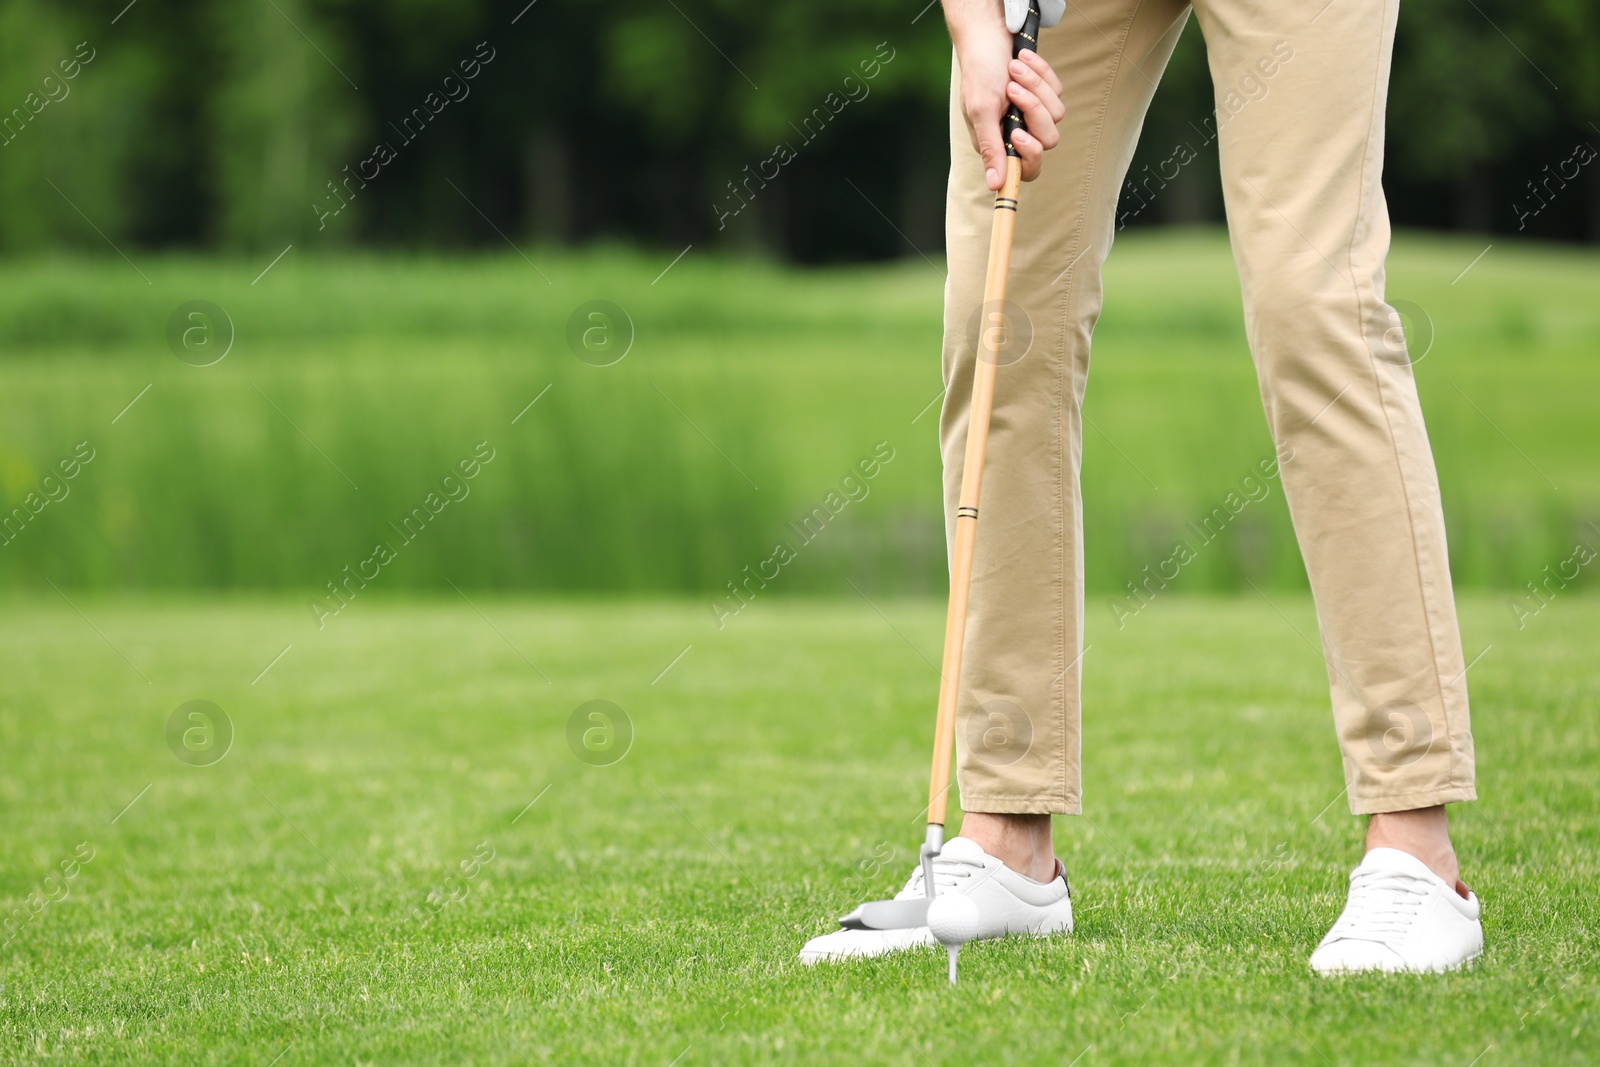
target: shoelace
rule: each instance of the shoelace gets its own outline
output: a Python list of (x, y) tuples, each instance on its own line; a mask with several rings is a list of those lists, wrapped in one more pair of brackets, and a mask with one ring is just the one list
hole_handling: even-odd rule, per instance
[(1416, 876), (1401, 871), (1358, 871), (1352, 872), (1350, 891), (1346, 908), (1328, 935), (1329, 941), (1341, 938), (1386, 942), (1389, 935), (1404, 933), (1431, 892), (1430, 883)]
[[(934, 858), (933, 864), (936, 895), (952, 888), (976, 874), (984, 871), (985, 867), (981, 860), (955, 857), (943, 853)], [(924, 896), (922, 865), (919, 863), (903, 888), (894, 899), (904, 899)]]

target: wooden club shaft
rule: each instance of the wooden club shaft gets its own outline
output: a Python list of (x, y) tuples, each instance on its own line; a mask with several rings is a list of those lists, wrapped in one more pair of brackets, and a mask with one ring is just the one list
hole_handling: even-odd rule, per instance
[(996, 197), (986, 281), (978, 357), (975, 365), (951, 563), (950, 592), (943, 650), (927, 818), (929, 824), (943, 826), (946, 822), (955, 726), (984, 461), (993, 402), (996, 371), (1003, 334), (1005, 298), (1021, 177), (1020, 159), (1008, 155), (1005, 180)]

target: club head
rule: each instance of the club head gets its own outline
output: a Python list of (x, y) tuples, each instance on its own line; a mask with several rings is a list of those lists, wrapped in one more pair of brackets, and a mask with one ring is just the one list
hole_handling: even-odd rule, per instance
[(943, 843), (943, 825), (930, 823), (920, 855), (925, 890), (930, 896), (867, 902), (839, 920), (842, 928), (858, 930), (889, 930), (914, 928), (927, 925), (927, 912), (936, 884), (933, 874), (932, 860), (940, 853)]
[(839, 920), (842, 928), (861, 930), (888, 930), (912, 928), (926, 925), (929, 899), (924, 896), (909, 899), (872, 901), (864, 904)]

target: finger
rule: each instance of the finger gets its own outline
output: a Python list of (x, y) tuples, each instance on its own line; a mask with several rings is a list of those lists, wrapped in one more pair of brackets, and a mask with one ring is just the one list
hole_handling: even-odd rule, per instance
[(1018, 61), (1038, 73), (1058, 96), (1063, 92), (1062, 84), (1052, 66), (1035, 51), (1030, 49), (1023, 52)]
[(1034, 69), (1018, 60), (1011, 60), (1009, 71), (1011, 79), (1029, 89), (1044, 102), (1054, 121), (1058, 122), (1065, 116), (1065, 110), (1060, 100), (1060, 88), (1054, 87)]
[(981, 99), (964, 100), (962, 109), (974, 149), (980, 154), (986, 173), (986, 183), (991, 190), (997, 190), (1003, 182), (1005, 150), (1000, 120), (1005, 107), (1004, 98), (987, 96)]
[(1055, 124), (1056, 120), (1050, 113), (1040, 98), (1019, 84), (1013, 82), (1008, 84), (1008, 96), (1021, 110), (1029, 130), (1047, 148), (1052, 148), (1059, 143), (1060, 136)]
[(1000, 131), (997, 126), (992, 134), (980, 137), (978, 147), (985, 169), (986, 184), (991, 191), (999, 189), (1003, 183), (1006, 155), (1003, 141), (999, 136)]
[(983, 152), (981, 141), (976, 127), (969, 116), (967, 122), (970, 143), (973, 150), (982, 156)]
[(1044, 148), (1039, 141), (1024, 130), (1016, 130), (1012, 136), (1012, 144), (1015, 148), (1021, 163), (1022, 178), (1025, 182), (1035, 180), (1041, 172)]
[[(1042, 85), (1035, 91), (1013, 80), (1007, 87), (1007, 98), (1022, 109), (1037, 133), (1044, 137), (1044, 126), (1054, 127), (1064, 117), (1065, 111), (1058, 98)], [(1053, 146), (1046, 136), (1046, 144)]]

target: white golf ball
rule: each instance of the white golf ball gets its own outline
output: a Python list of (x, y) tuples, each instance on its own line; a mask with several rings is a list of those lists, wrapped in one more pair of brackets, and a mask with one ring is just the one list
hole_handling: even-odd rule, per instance
[(960, 946), (978, 937), (982, 932), (982, 916), (976, 903), (966, 896), (958, 895), (935, 897), (929, 906), (927, 915), (929, 930), (936, 940), (948, 947)]

